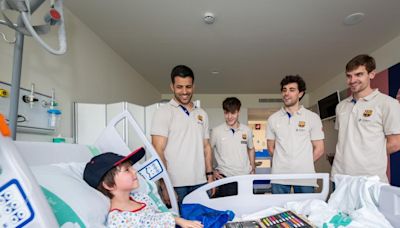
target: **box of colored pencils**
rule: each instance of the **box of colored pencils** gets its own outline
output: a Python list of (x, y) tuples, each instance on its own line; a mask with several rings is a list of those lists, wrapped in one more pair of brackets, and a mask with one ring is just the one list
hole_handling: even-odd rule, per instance
[(262, 224), (264, 227), (279, 228), (312, 228), (313, 226), (311, 225), (299, 216), (291, 211), (287, 211), (277, 214), (273, 215), (260, 219)]
[(225, 228), (314, 228), (311, 224), (293, 212), (291, 211), (286, 211), (281, 213), (265, 217), (258, 220), (246, 221), (236, 222), (232, 222), (225, 224)]

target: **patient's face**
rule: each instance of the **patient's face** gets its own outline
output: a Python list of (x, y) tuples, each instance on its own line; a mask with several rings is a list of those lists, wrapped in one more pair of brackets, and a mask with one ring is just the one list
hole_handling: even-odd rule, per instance
[(118, 166), (117, 170), (118, 170), (114, 178), (116, 190), (122, 191), (126, 191), (130, 192), (130, 191), (139, 187), (139, 182), (137, 178), (137, 171), (129, 164), (123, 164), (119, 166)]

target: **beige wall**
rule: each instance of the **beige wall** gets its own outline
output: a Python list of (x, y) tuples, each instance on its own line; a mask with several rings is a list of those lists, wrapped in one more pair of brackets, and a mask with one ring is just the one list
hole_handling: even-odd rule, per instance
[[(147, 105), (159, 101), (161, 94), (93, 32), (69, 11), (65, 10), (68, 49), (66, 54), (62, 56), (55, 56), (45, 51), (31, 37), (26, 37), (23, 56), (23, 64), (21, 86), (29, 89), (31, 83), (35, 83), (37, 92), (51, 95), (51, 88), (55, 88), (57, 98), (63, 111), (61, 129), (62, 136), (72, 137), (72, 102), (107, 103), (125, 101), (141, 105)], [(13, 45), (8, 45), (0, 39), (0, 81), (11, 82), (13, 58)], [(0, 25), (0, 29), (12, 38), (14, 33), (10, 28)], [(46, 40), (57, 41), (56, 32), (52, 32)], [(34, 16), (43, 17), (41, 12), (36, 12)]]
[[(394, 39), (370, 54), (372, 56), (375, 58), (377, 66), (377, 72), (381, 71), (399, 62), (400, 62), (400, 35)], [(342, 90), (346, 88), (344, 68), (347, 62), (343, 62), (343, 71), (339, 74), (335, 76), (329, 81), (317, 89), (311, 92), (309, 102), (310, 105), (316, 104), (318, 100), (330, 94), (336, 90)]]

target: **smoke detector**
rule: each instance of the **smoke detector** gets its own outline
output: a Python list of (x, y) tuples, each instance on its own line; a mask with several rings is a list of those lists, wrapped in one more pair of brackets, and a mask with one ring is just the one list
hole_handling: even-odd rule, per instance
[(207, 24), (213, 24), (215, 22), (215, 18), (214, 14), (210, 12), (206, 12), (203, 17), (204, 22)]

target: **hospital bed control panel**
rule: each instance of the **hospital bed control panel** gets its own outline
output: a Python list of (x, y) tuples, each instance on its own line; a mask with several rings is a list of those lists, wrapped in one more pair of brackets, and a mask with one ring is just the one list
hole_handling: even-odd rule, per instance
[(155, 159), (145, 166), (139, 170), (139, 173), (143, 175), (146, 179), (151, 180), (152, 180), (157, 176), (163, 172), (163, 169), (158, 159)]
[(16, 179), (12, 179), (4, 185), (0, 187), (0, 228), (22, 227), (32, 221), (34, 217), (34, 212), (27, 197), (18, 181)]

